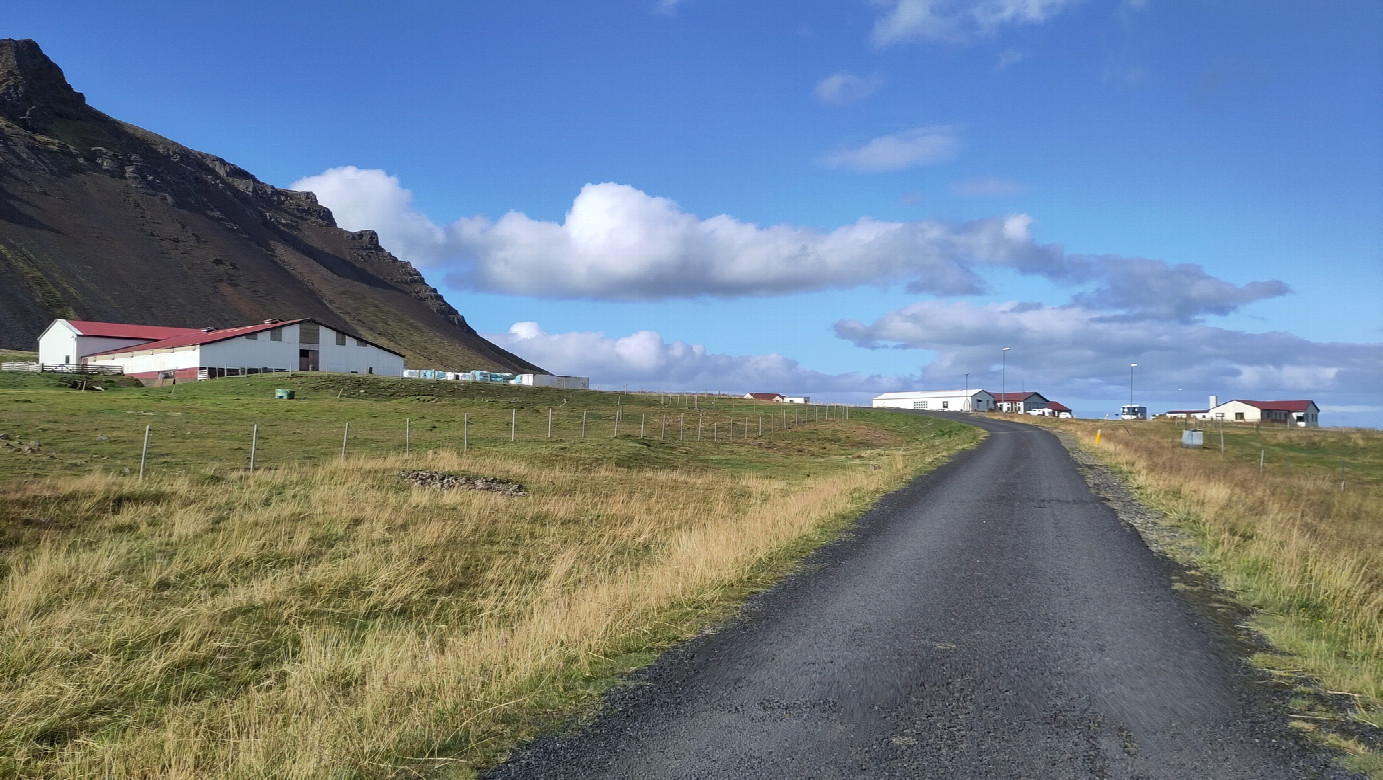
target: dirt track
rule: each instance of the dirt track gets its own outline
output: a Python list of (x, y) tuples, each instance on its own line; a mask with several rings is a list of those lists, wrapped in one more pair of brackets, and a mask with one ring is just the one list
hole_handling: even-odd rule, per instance
[(541, 739), (486, 776), (492, 778), (735, 778), (816, 777), (1245, 778), (1350, 777), (1292, 735), (1216, 625), (1172, 589), (1172, 568), (1087, 487), (1071, 458), (1052, 434), (1030, 426), (977, 419), (992, 435), (978, 448), (884, 499), (849, 537), (817, 553), (809, 570), (752, 601), (740, 622), (674, 650), (609, 697), (603, 714), (574, 733)]

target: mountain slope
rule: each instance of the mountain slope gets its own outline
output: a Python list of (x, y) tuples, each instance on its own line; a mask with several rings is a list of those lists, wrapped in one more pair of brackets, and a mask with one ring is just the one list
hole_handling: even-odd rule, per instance
[(222, 327), (268, 319), (311, 317), (402, 352), (410, 366), (537, 371), (543, 370), (480, 337), (415, 269), (382, 248), (374, 231), (343, 231), (311, 193), (282, 190), (263, 183), (238, 166), (114, 119), (90, 107), (33, 40), (0, 40), (0, 348), (32, 349), (40, 332), (56, 317), (193, 327)]

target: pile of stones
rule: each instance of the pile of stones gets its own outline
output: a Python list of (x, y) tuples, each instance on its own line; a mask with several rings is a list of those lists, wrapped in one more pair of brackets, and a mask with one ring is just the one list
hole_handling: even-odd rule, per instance
[(521, 484), (493, 477), (459, 475), (445, 472), (420, 470), (398, 472), (400, 478), (417, 486), (442, 490), (461, 489), (492, 491), (514, 496), (524, 496), (528, 495)]

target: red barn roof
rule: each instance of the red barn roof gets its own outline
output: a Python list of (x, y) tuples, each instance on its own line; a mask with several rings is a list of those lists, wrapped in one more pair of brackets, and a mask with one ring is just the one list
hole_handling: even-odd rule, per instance
[(83, 336), (129, 339), (142, 339), (148, 341), (155, 341), (186, 334), (201, 333), (198, 329), (89, 321), (70, 320), (66, 321)]
[(1035, 396), (1046, 400), (1041, 394), (1034, 391), (1032, 392), (991, 393), (996, 402), (1020, 402)]
[(1310, 400), (1290, 400), (1268, 401), (1259, 401), (1236, 399), (1240, 402), (1264, 410), (1270, 410), (1296, 412), (1305, 412), (1314, 402)]
[(305, 321), (303, 318), (207, 331), (196, 329), (178, 329), (179, 333), (156, 341), (107, 351), (95, 354), (107, 355), (199, 345), (221, 341), (249, 334), (273, 329)]
[(1054, 401), (1049, 401), (1047, 408), (1057, 412), (1069, 412), (1072, 410), (1061, 403)]
[(747, 394), (749, 398), (760, 400), (779, 400), (785, 397), (779, 393), (752, 392)]

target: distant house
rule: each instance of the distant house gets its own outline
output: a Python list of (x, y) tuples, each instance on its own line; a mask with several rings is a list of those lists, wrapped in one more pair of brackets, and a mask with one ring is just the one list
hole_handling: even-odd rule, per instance
[(1319, 427), (1319, 408), (1312, 400), (1286, 400), (1272, 401), (1232, 400), (1209, 409), (1210, 419), (1220, 419), (1233, 422), (1259, 422), (1292, 425), (1299, 427)]
[(992, 394), (999, 412), (1009, 412), (1026, 413), (1032, 410), (1045, 408), (1050, 402), (1038, 392), (1024, 392)]
[(810, 396), (783, 396), (782, 401), (783, 403), (796, 404), (810, 404)]
[(785, 398), (781, 393), (750, 392), (745, 394), (742, 398), (754, 400), (777, 402), (784, 402)]
[(1185, 418), (1203, 420), (1220, 420), (1234, 422), (1253, 422), (1292, 425), (1299, 427), (1319, 427), (1319, 409), (1313, 400), (1256, 401), (1252, 400), (1233, 400), (1220, 404), (1216, 396), (1210, 396), (1209, 408), (1192, 410), (1170, 410), (1161, 416), (1171, 418)]
[(872, 402), (873, 408), (894, 408), (936, 411), (969, 411), (984, 412), (994, 410), (994, 396), (985, 390), (908, 391), (885, 393), (875, 397)]
[(40, 363), (62, 357), (61, 363), (111, 367), (151, 384), (277, 371), (328, 371), (402, 376), (403, 355), (310, 319), (284, 320), (267, 320), (259, 324), (239, 327), (194, 329), (57, 320), (40, 336)]

